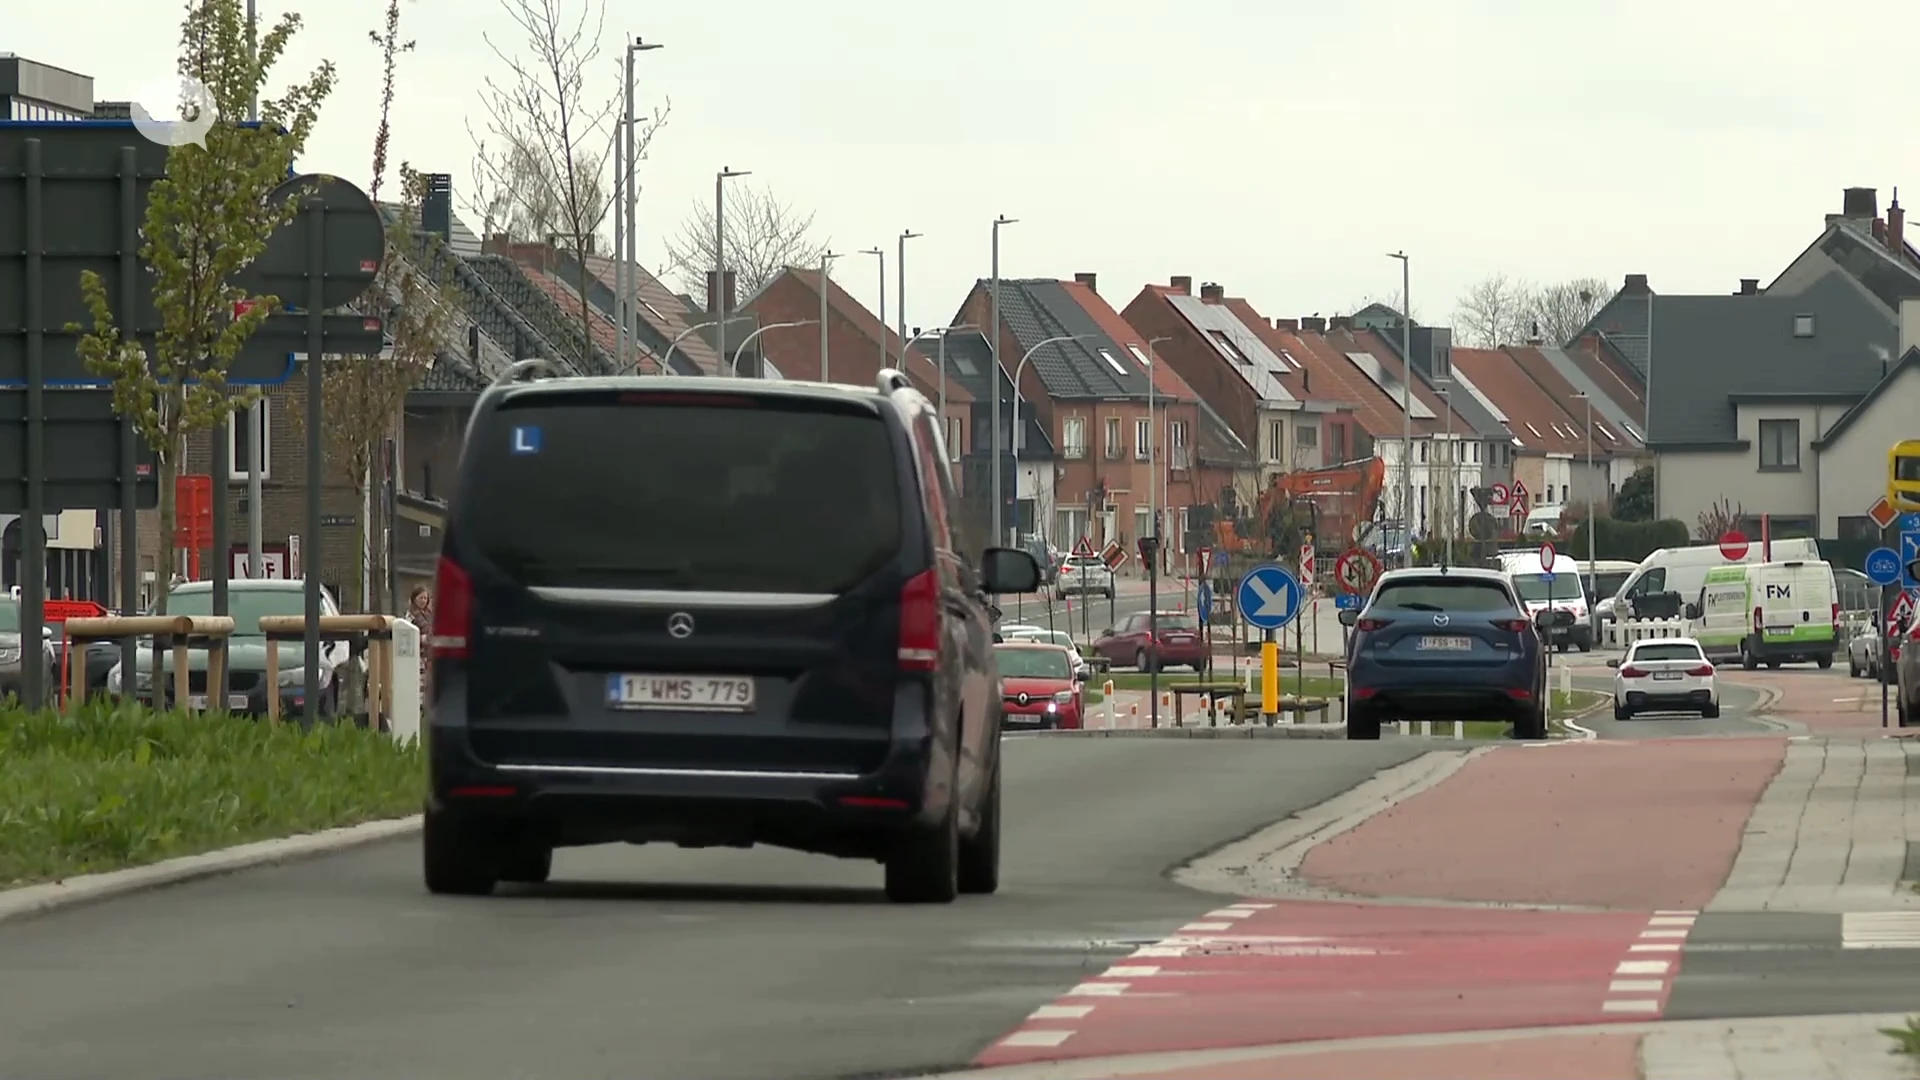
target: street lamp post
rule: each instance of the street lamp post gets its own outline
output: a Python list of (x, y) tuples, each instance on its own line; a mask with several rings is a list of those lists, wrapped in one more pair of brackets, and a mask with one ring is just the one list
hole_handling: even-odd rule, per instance
[(1002, 487), (1000, 454), (999, 401), (999, 378), (1005, 372), (999, 361), (999, 339), (1001, 331), (1000, 308), (1000, 228), (1018, 222), (1001, 213), (992, 223), (990, 318), (987, 335), (992, 363), (990, 397), (992, 422), (990, 426), (992, 511), (991, 515), (994, 543), (1001, 543), (1002, 515)]
[(878, 261), (878, 281), (879, 287), (877, 319), (880, 325), (880, 331), (877, 335), (880, 353), (880, 365), (884, 370), (888, 365), (888, 353), (885, 339), (886, 319), (886, 289), (885, 256), (884, 249), (877, 247), (863, 250), (859, 253), (874, 256)]
[[(1149, 505), (1152, 524), (1152, 533), (1157, 539), (1161, 534), (1161, 523), (1158, 496), (1160, 473), (1155, 464), (1155, 453), (1159, 422), (1155, 413), (1155, 368), (1157, 364), (1156, 345), (1161, 342), (1173, 340), (1169, 335), (1150, 338), (1146, 345), (1148, 360), (1148, 403), (1149, 433), (1147, 449), (1149, 472)], [(1157, 545), (1155, 553), (1156, 565), (1164, 559), (1164, 545)], [(1153, 617), (1150, 613), (1150, 633), (1152, 628)]]
[(731, 363), (731, 374), (737, 377), (739, 364), (748, 346), (761, 335), (771, 330), (814, 325), (815, 319), (776, 323), (760, 327), (749, 333), (736, 350)]
[(716, 175), (715, 190), (715, 279), (714, 283), (716, 324), (718, 336), (717, 354), (724, 363), (726, 355), (725, 347), (727, 318), (726, 273), (724, 215), (724, 182), (729, 179), (751, 175), (751, 171), (737, 171), (728, 166), (724, 166)]
[[(673, 351), (682, 340), (700, 330), (720, 325), (721, 320), (708, 320), (691, 326), (676, 335), (663, 356), (661, 362), (661, 375), (671, 374), (670, 362)], [(751, 321), (752, 316), (735, 316), (725, 320), (729, 322), (740, 321)]]
[[(1588, 573), (1594, 573), (1596, 543), (1594, 458), (1593, 441), (1593, 403), (1589, 392), (1579, 391), (1574, 394), (1575, 399), (1586, 401), (1586, 474), (1588, 553)], [(1589, 597), (1587, 608), (1591, 643), (1598, 645), (1597, 606), (1598, 597)]]
[[(1444, 501), (1449, 504), (1455, 503), (1458, 469), (1458, 454), (1453, 439), (1451, 392), (1452, 380), (1435, 378), (1434, 383), (1435, 390), (1442, 397), (1443, 407), (1447, 410), (1446, 427), (1447, 468), (1441, 473), (1446, 479)], [(1456, 507), (1449, 506), (1444, 521), (1445, 556), (1443, 565), (1452, 565)], [(1437, 495), (1439, 485), (1435, 485)]]
[(646, 43), (637, 35), (626, 47), (625, 122), (624, 140), (625, 244), (624, 250), (616, 241), (615, 259), (617, 268), (622, 271), (619, 298), (622, 321), (622, 341), (618, 369), (627, 369), (627, 344), (631, 342), (637, 354), (638, 350), (637, 334), (631, 328), (637, 317), (637, 192), (635, 181), (637, 149), (635, 99), (635, 53), (660, 49), (663, 45)]
[(1402, 391), (1403, 425), (1402, 446), (1402, 506), (1401, 513), (1403, 534), (1406, 538), (1403, 550), (1403, 565), (1410, 566), (1412, 555), (1412, 495), (1411, 448), (1412, 444), (1411, 383), (1413, 379), (1410, 340), (1410, 258), (1403, 251), (1387, 254), (1401, 263), (1403, 276), (1402, 291), (1402, 360), (1405, 367)]
[(819, 280), (818, 285), (820, 308), (819, 322), (820, 332), (820, 378), (822, 382), (830, 382), (829, 329), (828, 311), (829, 307), (828, 290), (830, 263), (840, 255), (829, 250), (823, 250), (820, 257)]
[[(1010, 429), (1011, 452), (1017, 457), (1019, 444), (1021, 394), (1020, 389), (1020, 380), (1028, 363), (1040, 348), (1070, 341), (1086, 340), (1096, 336), (1092, 334), (1051, 336), (1036, 343), (1025, 352), (1015, 370), (1012, 381), (1012, 422)], [(1009, 543), (1004, 536), (996, 533), (994, 544), (1004, 544)], [(998, 429), (998, 415), (996, 410), (993, 426)], [(999, 472), (996, 451), (995, 476)], [(996, 490), (996, 507), (998, 504), (998, 494)]]
[(958, 324), (950, 326), (933, 328), (925, 330), (915, 327), (911, 336), (905, 340), (903, 347), (930, 337), (938, 339), (937, 363), (938, 373), (937, 380), (937, 408), (945, 424), (946, 394), (946, 338), (949, 333), (960, 331), (976, 331), (980, 328), (973, 324)]
[(906, 241), (920, 237), (924, 235), (904, 229), (899, 236), (896, 264), (897, 287), (896, 291), (897, 307), (897, 333), (904, 345), (907, 327), (907, 320), (905, 310), (905, 289), (906, 281), (905, 258)]

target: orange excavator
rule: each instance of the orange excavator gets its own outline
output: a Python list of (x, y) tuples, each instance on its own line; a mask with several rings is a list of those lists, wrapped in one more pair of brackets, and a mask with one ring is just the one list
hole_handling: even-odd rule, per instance
[(1272, 538), (1286, 530), (1280, 527), (1285, 515), (1293, 514), (1300, 525), (1312, 531), (1321, 553), (1337, 553), (1349, 545), (1357, 524), (1372, 520), (1385, 484), (1385, 462), (1376, 456), (1335, 465), (1275, 475), (1245, 517), (1237, 521), (1223, 515), (1216, 523), (1216, 544), (1233, 554), (1265, 558), (1287, 557), (1295, 553), (1275, 551)]

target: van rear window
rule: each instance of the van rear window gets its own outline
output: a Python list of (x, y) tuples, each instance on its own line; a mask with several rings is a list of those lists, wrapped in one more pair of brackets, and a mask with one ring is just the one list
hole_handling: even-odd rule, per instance
[(879, 571), (897, 552), (903, 535), (894, 451), (887, 427), (877, 415), (753, 400), (749, 408), (731, 407), (708, 398), (699, 403), (612, 404), (599, 399), (506, 408), (490, 413), (466, 443), (462, 483), (453, 511), (457, 530), (478, 554), (530, 586), (825, 593), (843, 592)]

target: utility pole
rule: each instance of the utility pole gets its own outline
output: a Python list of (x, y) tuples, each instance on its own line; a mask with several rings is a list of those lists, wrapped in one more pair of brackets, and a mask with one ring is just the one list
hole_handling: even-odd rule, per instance
[(992, 508), (992, 545), (1003, 545), (1002, 522), (1002, 485), (1000, 452), (1001, 440), (999, 404), (1000, 379), (1004, 373), (999, 357), (1001, 325), (1000, 316), (1000, 227), (1017, 222), (1001, 213), (992, 224), (990, 308), (991, 314), (986, 334), (992, 359), (990, 413), (993, 419), (991, 425), (990, 461)]
[(1388, 254), (1401, 262), (1403, 275), (1401, 320), (1402, 324), (1402, 355), (1405, 377), (1402, 381), (1403, 430), (1401, 452), (1403, 470), (1401, 516), (1404, 541), (1403, 566), (1410, 566), (1413, 553), (1412, 444), (1411, 384), (1413, 375), (1410, 341), (1411, 316), (1410, 311), (1410, 258), (1403, 251)]
[(874, 256), (878, 259), (878, 321), (880, 325), (880, 331), (877, 336), (879, 340), (880, 368), (885, 369), (888, 365), (888, 353), (885, 339), (886, 319), (886, 293), (885, 250), (877, 247), (865, 250), (859, 253)]
[[(903, 230), (898, 239), (898, 251), (896, 263), (897, 287), (897, 333), (904, 345), (906, 337), (905, 290), (906, 278), (905, 259), (906, 241), (923, 236), (910, 230)], [(904, 367), (905, 361), (903, 354), (902, 364)]]
[(820, 256), (819, 276), (820, 370), (820, 378), (822, 382), (830, 382), (829, 335), (829, 307), (828, 290), (830, 263), (840, 255), (825, 249)]
[(715, 277), (713, 285), (719, 363), (726, 364), (726, 334), (727, 314), (726, 277), (724, 242), (724, 184), (727, 179), (751, 175), (749, 171), (735, 171), (729, 166), (725, 166), (716, 174), (715, 197)]

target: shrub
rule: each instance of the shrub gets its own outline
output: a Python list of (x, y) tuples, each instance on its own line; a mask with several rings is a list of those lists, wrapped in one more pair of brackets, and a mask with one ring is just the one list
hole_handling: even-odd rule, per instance
[(1673, 519), (1637, 522), (1602, 517), (1580, 522), (1562, 549), (1563, 553), (1581, 560), (1587, 559), (1587, 528), (1592, 527), (1594, 531), (1594, 558), (1609, 559), (1639, 562), (1654, 551), (1662, 548), (1687, 546), (1690, 542), (1689, 530), (1684, 523)]

